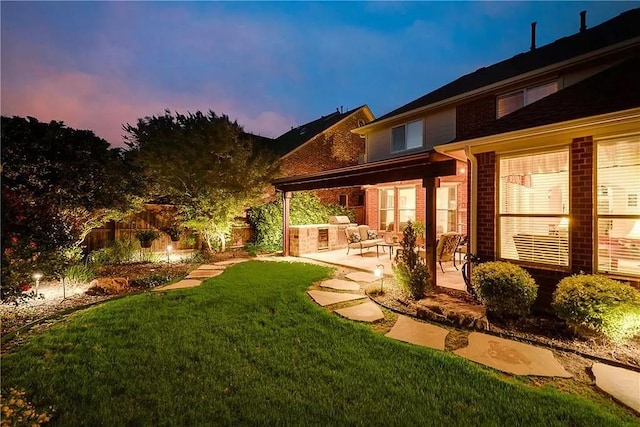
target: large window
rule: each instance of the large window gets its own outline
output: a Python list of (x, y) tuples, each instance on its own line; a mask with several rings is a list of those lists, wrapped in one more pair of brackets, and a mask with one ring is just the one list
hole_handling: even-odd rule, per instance
[[(416, 218), (416, 187), (393, 187), (379, 190), (379, 229), (387, 231), (403, 231), (408, 221), (414, 222)], [(399, 224), (396, 224), (395, 218), (398, 218)], [(394, 203), (397, 199), (398, 203)]]
[(539, 153), (530, 153), (514, 156), (501, 156), (499, 162), (499, 209), (498, 213), (499, 241), (500, 258), (547, 265), (568, 266), (569, 254), (568, 236), (569, 216), (569, 152), (567, 148), (558, 151)]
[(418, 120), (398, 127), (392, 128), (392, 146), (391, 151), (396, 152), (418, 148), (423, 146), (423, 120)]
[(597, 142), (597, 188), (596, 197), (597, 267), (598, 271), (627, 275), (640, 276), (640, 135)]
[(557, 92), (558, 88), (557, 82), (552, 82), (537, 86), (523, 89), (503, 95), (497, 97), (497, 118), (500, 118), (523, 107), (539, 100), (553, 93)]

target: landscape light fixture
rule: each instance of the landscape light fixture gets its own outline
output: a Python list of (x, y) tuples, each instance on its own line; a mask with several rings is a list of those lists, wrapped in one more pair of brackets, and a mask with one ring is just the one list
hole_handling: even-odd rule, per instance
[(166, 247), (167, 253), (167, 262), (170, 263), (170, 255), (173, 248), (172, 245), (167, 245), (167, 249)]
[(43, 277), (42, 273), (37, 272), (33, 274), (33, 278), (35, 279), (35, 290), (36, 296), (38, 293), (39, 283), (42, 277)]
[(384, 265), (380, 264), (378, 265), (377, 265), (374, 271), (374, 275), (375, 277), (379, 277), (381, 280), (381, 293), (383, 290), (384, 270)]

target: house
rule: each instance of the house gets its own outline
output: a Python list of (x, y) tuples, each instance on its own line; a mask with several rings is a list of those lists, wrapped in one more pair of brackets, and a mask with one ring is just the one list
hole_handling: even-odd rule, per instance
[(400, 232), (407, 221), (424, 220), (427, 226), (426, 253), (431, 272), (435, 270), (435, 240), (441, 232), (454, 231), (470, 236), (470, 250), (485, 260), (506, 260), (524, 266), (540, 284), (539, 302), (546, 303), (560, 278), (580, 271), (604, 273), (639, 285), (640, 275), (640, 85), (637, 73), (640, 54), (640, 9), (633, 9), (592, 28), (586, 28), (586, 13), (581, 13), (578, 33), (537, 48), (533, 25), (531, 50), (461, 77), (353, 131), (365, 138), (365, 159), (362, 165), (326, 172), (277, 180), (274, 184), (286, 197), (288, 192), (350, 184), (362, 186), (366, 193), (366, 224), (383, 232)]
[[(280, 177), (285, 177), (319, 172), (356, 165), (362, 160), (365, 149), (365, 140), (351, 131), (372, 121), (374, 117), (368, 106), (364, 105), (347, 111), (339, 109), (325, 116), (292, 129), (275, 139), (271, 145), (272, 149), (280, 158), (281, 166)], [(339, 204), (355, 211), (357, 219), (364, 222), (364, 192), (359, 186), (319, 190), (315, 192), (323, 203), (332, 204)]]

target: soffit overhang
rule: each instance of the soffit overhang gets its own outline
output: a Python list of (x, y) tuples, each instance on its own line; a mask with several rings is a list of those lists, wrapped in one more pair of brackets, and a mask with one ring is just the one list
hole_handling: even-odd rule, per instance
[(272, 183), (278, 191), (288, 192), (370, 185), (387, 182), (415, 179), (423, 179), (455, 175), (457, 171), (457, 160), (433, 151), (409, 156), (391, 159), (338, 169), (310, 174), (276, 179)]

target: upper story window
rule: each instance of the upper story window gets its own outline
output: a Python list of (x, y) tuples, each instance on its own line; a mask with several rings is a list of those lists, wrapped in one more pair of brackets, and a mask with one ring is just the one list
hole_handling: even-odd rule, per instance
[(497, 118), (500, 118), (527, 105), (528, 105), (558, 91), (558, 85), (556, 81), (523, 89), (503, 95), (497, 96)]
[(423, 120), (419, 120), (396, 127), (392, 128), (392, 152), (396, 152), (408, 150), (421, 147), (423, 146)]

